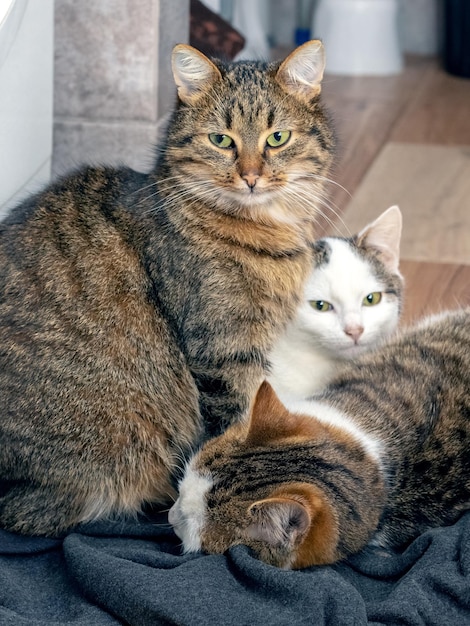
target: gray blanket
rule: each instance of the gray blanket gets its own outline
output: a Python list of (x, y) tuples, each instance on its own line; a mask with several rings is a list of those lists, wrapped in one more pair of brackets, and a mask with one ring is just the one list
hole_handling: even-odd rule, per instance
[(307, 625), (357, 626), (367, 624), (458, 626), (470, 624), (470, 513), (466, 513), (455, 526), (433, 530), (422, 535), (402, 555), (390, 556), (367, 550), (347, 562), (331, 567), (316, 567), (301, 571), (282, 571), (255, 560), (245, 546), (234, 547), (225, 556), (181, 555), (178, 541), (162, 516), (131, 523), (109, 522), (84, 526), (61, 541), (38, 538), (27, 538), (0, 531), (0, 626), (94, 626), (124, 624), (135, 626), (157, 625), (220, 626), (266, 625), (273, 626)]

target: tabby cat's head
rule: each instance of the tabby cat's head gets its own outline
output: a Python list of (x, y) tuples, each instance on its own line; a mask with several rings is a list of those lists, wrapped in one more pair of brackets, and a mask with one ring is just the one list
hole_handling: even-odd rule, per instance
[(319, 101), (324, 65), (324, 51), (320, 41), (310, 41), (293, 52), (281, 63), (241, 62), (225, 64), (218, 60), (210, 60), (197, 50), (187, 45), (176, 45), (172, 58), (173, 73), (178, 90), (178, 105), (169, 128), (162, 170), (167, 178), (160, 185), (162, 191), (202, 201), (218, 211), (261, 221), (301, 221), (312, 216), (321, 201), (322, 187), (332, 156), (333, 141), (331, 129)]
[[(298, 568), (335, 562), (346, 555), (343, 551), (345, 541), (356, 550), (365, 543), (371, 528), (375, 528), (380, 510), (374, 503), (380, 501), (381, 494), (359, 482), (361, 493), (353, 493), (358, 484), (343, 478), (338, 491), (347, 490), (353, 501), (346, 504), (347, 514), (341, 513), (341, 506), (320, 485), (325, 466), (337, 477), (341, 462), (334, 450), (352, 447), (354, 463), (364, 464), (367, 475), (374, 476), (374, 465), (369, 465), (359, 448), (352, 442), (340, 437), (339, 443), (332, 442), (327, 433), (329, 427), (308, 416), (290, 413), (280, 402), (267, 382), (261, 385), (253, 405), (249, 424), (238, 424), (229, 428), (224, 434), (208, 442), (191, 461), (180, 484), (179, 498), (170, 511), (169, 518), (187, 553), (201, 550), (211, 553), (222, 553), (232, 546), (242, 544), (249, 546), (260, 559), (272, 565), (287, 568)], [(348, 517), (347, 527), (341, 528), (340, 517)], [(354, 475), (349, 466), (345, 471), (345, 476)], [(362, 508), (360, 514), (356, 508), (359, 504)]]

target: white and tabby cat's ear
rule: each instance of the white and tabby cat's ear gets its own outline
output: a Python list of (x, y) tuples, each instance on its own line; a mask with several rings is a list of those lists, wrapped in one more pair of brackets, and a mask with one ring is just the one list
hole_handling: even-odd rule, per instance
[(283, 89), (302, 100), (309, 101), (320, 93), (321, 89), (321, 83), (325, 66), (325, 56), (323, 44), (318, 40), (313, 40), (303, 44), (291, 53), (281, 64), (276, 75), (277, 80)]
[(268, 498), (256, 502), (248, 508), (249, 523), (247, 527), (248, 538), (264, 542), (273, 547), (292, 551), (292, 561), (290, 565), (295, 568), (302, 568), (310, 566), (331, 563), (338, 559), (337, 549), (339, 537), (339, 529), (337, 517), (332, 505), (328, 501), (325, 493), (317, 486), (307, 483), (287, 483)]
[(402, 227), (402, 215), (398, 206), (392, 206), (383, 213), (375, 220), (358, 233), (358, 244), (363, 247), (369, 247), (378, 250), (383, 263), (391, 272), (398, 273), (400, 254), (400, 243)]
[(174, 47), (172, 54), (172, 67), (174, 79), (177, 86), (179, 96), (182, 101), (188, 103), (193, 103), (218, 80), (222, 78), (219, 70), (212, 61), (199, 51), (191, 46), (184, 44), (179, 44)]
[(252, 539), (267, 543), (272, 546), (287, 548), (291, 549), (302, 541), (309, 529), (311, 520), (309, 512), (306, 506), (300, 502), (286, 497), (273, 497), (255, 502), (249, 509), (249, 515), (254, 519), (247, 529), (247, 534)]

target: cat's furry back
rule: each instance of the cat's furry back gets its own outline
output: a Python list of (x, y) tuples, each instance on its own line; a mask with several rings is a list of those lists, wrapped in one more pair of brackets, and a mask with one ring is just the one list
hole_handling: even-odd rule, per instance
[(353, 359), (365, 352), (376, 348), (397, 329), (403, 302), (403, 280), (399, 270), (399, 252), (402, 221), (400, 209), (394, 205), (352, 237), (347, 238), (329, 237), (318, 240), (314, 245), (314, 259), (313, 268), (304, 288), (304, 296), (293, 319), (289, 323), (286, 330), (276, 343), (270, 355), (270, 374), (268, 379), (281, 399), (296, 398), (305, 398), (321, 390), (344, 363)]
[(239, 543), (248, 544), (261, 559), (276, 566), (296, 568), (342, 560), (371, 542), (384, 548), (400, 548), (429, 528), (453, 523), (470, 505), (470, 309), (428, 319), (374, 353), (365, 355), (348, 367), (320, 394), (310, 401), (300, 401), (285, 409), (267, 383), (262, 384), (253, 408), (250, 423), (233, 426), (224, 435), (207, 443), (189, 464), (180, 488), (180, 497), (169, 514), (186, 550), (201, 549), (218, 554)]
[(172, 57), (179, 98), (155, 171), (146, 176), (129, 170), (86, 167), (55, 183), (16, 209), (0, 227), (0, 526), (17, 532), (56, 535), (83, 521), (122, 512), (135, 514), (145, 502), (168, 502), (174, 494), (173, 473), (188, 450), (208, 434), (218, 433), (243, 415), (264, 373), (267, 351), (296, 308), (311, 261), (312, 226), (332, 154), (332, 132), (319, 100), (324, 60), (320, 42), (308, 42), (279, 64), (246, 62), (226, 65), (211, 61), (189, 46), (176, 46)]

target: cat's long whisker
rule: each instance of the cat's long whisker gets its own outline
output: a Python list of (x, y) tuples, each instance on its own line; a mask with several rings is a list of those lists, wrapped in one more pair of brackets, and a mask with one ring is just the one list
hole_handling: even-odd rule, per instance
[[(187, 182), (183, 183), (178, 184), (180, 188), (178, 191), (178, 186), (174, 185), (165, 186), (164, 184), (153, 194), (145, 197), (141, 202), (147, 201), (156, 196), (170, 189), (172, 190), (172, 193), (161, 200), (158, 204), (153, 207), (150, 211), (154, 211), (161, 205), (165, 203), (169, 205), (176, 204), (187, 197), (191, 197), (194, 196), (195, 202), (198, 198), (202, 200), (206, 197), (210, 197), (214, 192), (210, 189), (206, 189), (201, 185), (197, 183), (188, 188)], [(170, 179), (166, 179), (166, 182)]]
[(172, 450), (172, 454), (176, 462), (174, 467), (174, 471), (176, 475), (184, 468), (187, 463), (189, 458), (194, 454), (194, 446), (187, 448), (183, 448), (183, 446), (178, 444), (174, 444)]
[(188, 189), (184, 189), (175, 194), (167, 197), (147, 212), (150, 213), (158, 209), (158, 207), (161, 203), (166, 202), (169, 209), (173, 206), (177, 206), (178, 202), (189, 197), (194, 199), (185, 205), (188, 209), (198, 203), (208, 199), (213, 201), (214, 193), (214, 189), (205, 189), (199, 186), (197, 195), (194, 193), (195, 187)]
[[(313, 195), (311, 187), (305, 189), (298, 185), (295, 190), (289, 189), (288, 192), (298, 194), (298, 198), (303, 193), (303, 198), (307, 203), (316, 200), (320, 206), (325, 208), (337, 218), (351, 237), (351, 233), (349, 229), (341, 216), (339, 208), (329, 200), (326, 194), (320, 189), (315, 189), (315, 195)], [(336, 222), (330, 218), (328, 214), (321, 210), (321, 215), (335, 230), (340, 231)]]
[(333, 179), (330, 178), (319, 174), (313, 173), (306, 173), (308, 174), (303, 174), (303, 176), (308, 177), (312, 177), (318, 180), (321, 180), (327, 183), (335, 186), (342, 190), (351, 198), (352, 198), (352, 194), (342, 185)]
[(181, 175), (174, 175), (176, 176), (172, 176), (156, 180), (150, 184), (137, 190), (135, 193), (139, 193), (144, 191), (147, 189), (154, 187), (158, 187), (159, 189), (164, 185), (168, 183), (171, 183), (175, 181), (181, 181)]
[[(299, 181), (307, 179), (312, 179), (316, 181), (320, 181), (330, 183), (336, 185), (347, 193), (351, 197), (352, 197), (350, 193), (341, 185), (330, 179), (326, 177), (315, 174), (314, 173), (306, 174), (302, 172), (298, 172)], [(328, 196), (327, 192), (322, 188), (321, 192), (325, 197), (329, 197)], [(332, 205), (339, 211), (340, 211), (339, 207), (335, 203), (331, 202)]]
[[(287, 187), (284, 191), (285, 194), (290, 196), (298, 202), (302, 203), (302, 206), (306, 208), (310, 213), (313, 213), (312, 206), (314, 206), (316, 210), (322, 207), (326, 208), (331, 212), (335, 213), (334, 209), (327, 203), (326, 199), (319, 190), (312, 188), (311, 186), (306, 189), (302, 188), (299, 184), (295, 188), (291, 187)], [(322, 212), (322, 215), (327, 219), (327, 215)]]
[[(339, 221), (344, 228), (350, 237), (352, 234), (342, 217), (343, 212), (337, 204), (332, 201), (326, 191), (322, 190), (318, 192), (324, 200), (323, 205), (327, 207)], [(336, 224), (330, 224), (341, 234), (342, 234), (340, 230)]]
[(174, 175), (176, 176), (172, 176), (164, 178), (156, 179), (149, 184), (134, 191), (133, 194), (141, 193), (142, 192), (148, 189), (156, 186), (160, 186), (162, 183), (166, 183), (166, 182), (178, 179), (182, 179), (180, 175)]
[(159, 183), (156, 181), (157, 180), (153, 181), (149, 184), (141, 188), (139, 188), (132, 192), (132, 195), (135, 195), (140, 193), (150, 188), (154, 187)]
[(175, 193), (173, 188), (171, 194), (166, 198), (171, 202), (177, 202), (188, 197), (194, 197), (194, 201), (200, 200), (201, 201), (207, 198), (211, 198), (218, 191), (210, 185), (194, 182), (189, 188), (186, 183), (181, 185), (181, 189)]
[(133, 205), (137, 207), (146, 202), (151, 198), (157, 195), (164, 189), (163, 185), (168, 182), (181, 179), (181, 176), (172, 176), (164, 179), (156, 180), (149, 184), (133, 192), (133, 195), (139, 194), (143, 192), (148, 189), (155, 188), (155, 193), (145, 196)]
[[(188, 190), (189, 185), (203, 189), (207, 188), (207, 182), (191, 180), (189, 182), (187, 178), (183, 179), (181, 175), (170, 177), (159, 180), (158, 184), (163, 191), (172, 190), (179, 187), (183, 190)], [(178, 181), (176, 186), (174, 181)]]

